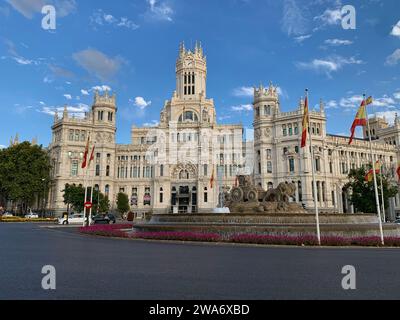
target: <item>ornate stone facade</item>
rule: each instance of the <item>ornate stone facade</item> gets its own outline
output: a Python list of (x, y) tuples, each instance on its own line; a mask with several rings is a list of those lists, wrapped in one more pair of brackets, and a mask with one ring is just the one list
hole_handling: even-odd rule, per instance
[[(88, 134), (95, 143), (95, 158), (90, 173), (92, 183), (109, 197), (114, 209), (117, 192), (124, 192), (130, 197), (132, 211), (139, 213), (151, 211), (158, 213), (197, 212), (211, 212), (218, 204), (218, 195), (234, 186), (237, 174), (253, 174), (255, 184), (267, 190), (277, 186), (282, 182), (294, 183), (297, 187), (294, 200), (311, 209), (313, 205), (310, 152), (307, 148), (300, 149), (301, 127), (304, 104), (302, 99), (294, 112), (281, 112), (277, 88), (271, 84), (267, 89), (262, 86), (254, 89), (254, 142), (243, 141), (243, 129), (241, 125), (221, 125), (217, 123), (214, 101), (206, 97), (207, 61), (202, 48), (197, 45), (193, 51), (186, 49), (182, 43), (176, 65), (176, 90), (161, 110), (159, 124), (152, 128), (131, 128), (131, 144), (124, 145), (115, 143), (117, 105), (115, 96), (105, 92), (102, 96), (96, 91), (91, 111), (82, 119), (71, 117), (65, 109), (61, 118), (56, 115), (52, 128), (53, 138), (49, 151), (53, 169), (53, 180), (49, 198), (49, 208), (59, 213), (65, 210), (62, 193), (65, 184), (84, 184), (84, 173), (80, 167)], [(319, 110), (311, 111), (311, 128), (315, 149), (319, 205), (322, 211), (353, 212), (343, 188), (350, 168), (370, 163), (367, 140), (357, 139), (348, 147), (348, 138), (327, 134), (324, 105), (321, 101)], [(371, 132), (374, 138), (374, 149), (379, 157), (394, 175), (398, 157), (398, 146), (400, 142), (400, 122), (397, 118), (394, 126), (390, 126), (382, 119), (372, 119)], [(392, 210), (399, 205), (398, 198), (391, 201)]]

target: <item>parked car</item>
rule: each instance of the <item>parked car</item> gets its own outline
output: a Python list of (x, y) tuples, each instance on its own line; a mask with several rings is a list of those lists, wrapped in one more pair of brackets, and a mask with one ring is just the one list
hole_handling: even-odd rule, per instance
[(83, 213), (81, 214), (74, 214), (67, 217), (68, 216), (64, 216), (58, 219), (58, 224), (62, 225), (75, 224), (83, 224), (85, 220), (84, 214)]
[(112, 214), (99, 214), (93, 217), (92, 218), (93, 224), (114, 224), (116, 223), (116, 219), (114, 215)]
[(35, 219), (39, 218), (39, 215), (35, 213), (31, 212), (25, 215), (26, 220), (27, 219)]
[(4, 218), (8, 218), (13, 217), (13, 214), (9, 213), (10, 212), (6, 212), (4, 213), (3, 213), (2, 217)]
[(400, 224), (400, 219), (398, 219), (394, 221), (394, 223), (399, 224)]

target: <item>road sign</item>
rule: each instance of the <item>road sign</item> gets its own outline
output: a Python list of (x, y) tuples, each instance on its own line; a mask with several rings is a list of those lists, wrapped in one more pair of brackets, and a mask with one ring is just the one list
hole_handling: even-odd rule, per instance
[(85, 202), (84, 207), (87, 209), (91, 209), (93, 205), (92, 203), (88, 201), (89, 202)]

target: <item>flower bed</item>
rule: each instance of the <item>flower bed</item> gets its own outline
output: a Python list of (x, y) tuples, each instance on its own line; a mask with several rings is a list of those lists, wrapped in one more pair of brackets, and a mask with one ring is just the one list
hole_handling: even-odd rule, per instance
[(132, 224), (114, 224), (110, 225), (95, 225), (87, 227), (81, 227), (79, 228), (79, 232), (86, 234), (96, 235), (100, 236), (109, 237), (113, 237), (128, 238), (129, 236), (130, 235), (126, 232), (122, 230), (124, 229), (128, 229), (132, 228)]
[(31, 218), (31, 219), (19, 217), (0, 217), (0, 222), (7, 223), (11, 223), (34, 222), (56, 222), (57, 220), (58, 219), (48, 218)]
[(143, 239), (166, 240), (194, 241), (211, 242), (215, 242), (222, 241), (221, 235), (214, 233), (206, 233), (184, 232), (139, 232), (131, 234), (131, 238)]
[[(130, 233), (122, 230), (131, 228), (132, 224), (122, 224), (118, 225), (98, 225), (87, 227), (81, 227), (78, 231), (87, 234), (109, 237), (115, 237), (135, 239), (164, 240), (192, 241), (211, 242), (220, 242), (249, 244), (272, 245), (318, 246), (317, 236), (312, 235), (302, 235), (298, 236), (280, 235), (244, 234), (235, 234), (224, 237), (217, 233), (195, 232), (170, 232), (166, 231), (158, 232), (140, 232)], [(382, 246), (380, 237), (375, 236), (346, 238), (338, 236), (328, 236), (326, 237), (321, 237), (321, 245), (328, 246), (361, 246), (378, 247)], [(400, 247), (400, 237), (385, 237), (385, 246), (390, 247)]]

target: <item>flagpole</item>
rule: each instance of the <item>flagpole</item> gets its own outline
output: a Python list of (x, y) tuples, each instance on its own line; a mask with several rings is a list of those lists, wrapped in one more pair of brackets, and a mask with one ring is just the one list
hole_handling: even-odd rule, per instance
[[(92, 204), (93, 207), (93, 197), (94, 185), (95, 169), (94, 169), (92, 174), (91, 185), (91, 192), (90, 201)], [(94, 154), (96, 143), (94, 143), (93, 149), (90, 156), (89, 163), (89, 168), (88, 168), (90, 171), (90, 166), (91, 164), (94, 160)], [(88, 221), (90, 226), (92, 221), (91, 215), (92, 217), (92, 206), (89, 211), (89, 216)], [(92, 158), (93, 156), (93, 160)]]
[[(89, 147), (90, 138), (90, 134), (89, 132), (87, 143), (85, 148), (84, 161), (83, 159), (85, 167), (84, 165), (84, 168), (82, 163), (82, 169), (84, 170), (86, 169), (84, 176), (84, 182), (83, 182), (85, 190), (84, 200), (84, 204), (86, 203), (87, 199), (88, 189), (87, 191), (88, 177), (87, 158)], [(85, 227), (87, 226), (86, 222), (86, 218), (87, 210), (85, 206), (84, 207), (84, 212), (83, 227)]]
[(387, 222), (386, 221), (385, 204), (384, 199), (383, 182), (383, 173), (382, 175), (383, 167), (383, 162), (380, 167), (380, 186), (381, 190), (382, 206), (382, 213), (383, 223)]
[[(84, 200), (84, 204), (86, 203), (87, 197), (87, 179), (88, 181), (87, 176), (87, 169), (84, 175), (84, 184), (83, 182), (85, 190)], [(86, 208), (84, 205), (84, 216), (83, 227), (87, 226), (86, 225)]]
[(364, 100), (367, 123), (367, 127), (369, 140), (369, 145), (372, 163), (373, 176), (374, 180), (374, 184), (376, 203), (377, 211), (379, 219), (379, 223), (380, 235), (382, 245), (384, 245), (384, 240), (382, 223), (381, 212), (380, 207), (378, 190), (376, 173), (375, 170), (375, 158), (373, 154), (372, 143), (371, 133), (370, 128), (369, 119), (368, 115), (366, 99), (366, 95), (364, 93), (363, 98)]
[[(315, 176), (315, 169), (314, 152), (312, 138), (312, 131), (310, 130), (309, 129), (311, 124), (310, 119), (310, 110), (308, 110), (308, 125), (307, 130), (309, 130), (311, 155), (312, 178), (313, 182), (314, 199), (315, 213), (316, 220), (317, 234), (318, 244), (321, 245), (320, 227), (319, 218), (318, 198), (317, 191), (317, 186)], [(308, 102), (308, 89), (306, 89), (306, 94), (307, 104)]]

